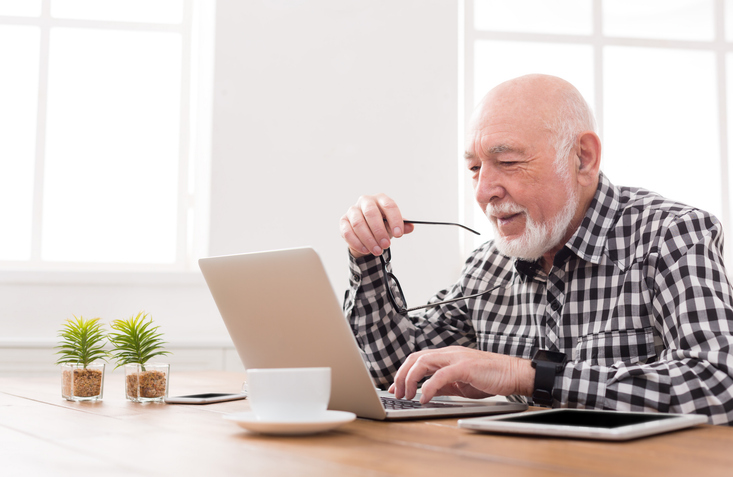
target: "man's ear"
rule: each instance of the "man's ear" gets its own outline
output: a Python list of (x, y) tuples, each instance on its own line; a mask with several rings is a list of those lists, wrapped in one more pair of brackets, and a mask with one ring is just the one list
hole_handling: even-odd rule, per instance
[(576, 147), (576, 151), (578, 158), (577, 168), (578, 182), (584, 186), (590, 186), (596, 184), (600, 167), (601, 153), (601, 143), (599, 138), (593, 131), (587, 131), (580, 134)]

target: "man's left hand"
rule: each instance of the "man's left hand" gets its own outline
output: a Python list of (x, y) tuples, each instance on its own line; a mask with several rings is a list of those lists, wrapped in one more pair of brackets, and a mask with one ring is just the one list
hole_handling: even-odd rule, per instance
[(419, 351), (411, 354), (396, 373), (394, 383), (390, 388), (397, 398), (414, 399), (418, 384), (424, 377), (431, 376), (422, 386), (421, 402), (426, 403), (436, 395), (455, 395), (474, 399), (488, 397), (494, 395), (509, 395), (516, 394), (529, 396), (533, 393), (535, 371), (529, 360), (457, 346)]

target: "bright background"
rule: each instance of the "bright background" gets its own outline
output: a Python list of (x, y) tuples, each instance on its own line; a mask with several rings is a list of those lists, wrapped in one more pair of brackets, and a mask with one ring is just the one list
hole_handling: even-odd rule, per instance
[[(733, 42), (733, 4), (728, 0), (478, 0), (474, 1), (420, 0), (138, 0), (0, 0), (0, 65), (16, 74), (0, 75), (0, 331), (0, 372), (53, 371), (53, 350), (59, 325), (73, 314), (110, 320), (150, 311), (171, 345), (174, 369), (239, 369), (238, 358), (196, 265), (197, 257), (311, 245), (321, 256), (339, 300), (347, 284), (347, 251), (339, 235), (338, 219), (361, 194), (385, 192), (397, 200), (407, 218), (464, 222), (487, 232), (487, 224), (476, 212), (462, 158), (463, 125), (477, 101), (495, 84), (521, 74), (540, 72), (558, 75), (574, 83), (596, 111), (604, 147), (602, 169), (618, 184), (646, 187), (713, 212), (729, 227), (728, 122)], [(476, 242), (469, 236), (448, 228), (422, 227), (393, 246), (393, 264), (411, 304), (424, 300), (457, 277), (463, 261)], [(35, 14), (54, 22), (49, 32), (27, 24)]]

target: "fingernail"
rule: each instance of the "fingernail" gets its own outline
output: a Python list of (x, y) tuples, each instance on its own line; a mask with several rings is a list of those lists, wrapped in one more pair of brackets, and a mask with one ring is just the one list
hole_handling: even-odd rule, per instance
[(362, 249), (362, 253), (366, 254), (369, 253), (368, 249), (367, 248), (363, 246)]
[(378, 247), (380, 246), (375, 246), (374, 248), (373, 246), (372, 253), (375, 255), (380, 255), (382, 252), (382, 248)]
[(398, 237), (402, 235), (402, 231), (401, 228), (397, 227), (395, 227), (393, 231), (394, 236)]
[(385, 249), (389, 247), (389, 241), (386, 239), (382, 239), (380, 242), (382, 249)]

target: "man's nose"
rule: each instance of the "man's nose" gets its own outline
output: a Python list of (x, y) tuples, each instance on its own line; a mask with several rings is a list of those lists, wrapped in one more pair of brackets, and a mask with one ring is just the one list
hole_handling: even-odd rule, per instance
[(497, 176), (488, 169), (490, 168), (482, 167), (480, 171), (478, 179), (474, 185), (475, 189), (475, 197), (477, 202), (482, 206), (491, 203), (492, 201), (501, 200), (506, 192), (498, 180)]

